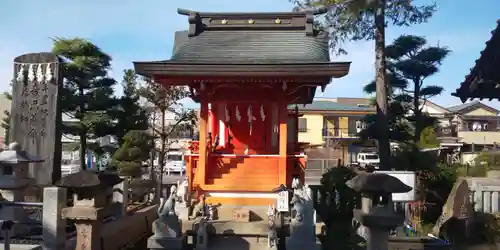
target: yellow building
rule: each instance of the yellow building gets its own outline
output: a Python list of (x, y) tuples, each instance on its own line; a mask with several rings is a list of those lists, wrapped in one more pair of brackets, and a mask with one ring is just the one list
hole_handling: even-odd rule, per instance
[(343, 161), (348, 163), (352, 161), (356, 154), (361, 149), (354, 147), (349, 147), (345, 148), (339, 147), (342, 141), (353, 141), (357, 139), (357, 134), (364, 126), (362, 120), (368, 114), (374, 114), (375, 110), (368, 99), (362, 98), (317, 98), (310, 104), (298, 107), (301, 116), (298, 121), (299, 141), (309, 143), (313, 146), (337, 148), (340, 154), (333, 157), (343, 159)]

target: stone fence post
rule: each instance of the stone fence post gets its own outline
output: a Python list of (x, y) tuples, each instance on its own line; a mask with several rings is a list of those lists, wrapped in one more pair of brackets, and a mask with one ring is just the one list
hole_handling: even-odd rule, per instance
[(120, 218), (126, 216), (127, 211), (127, 207), (129, 203), (129, 181), (127, 177), (122, 177), (124, 180), (120, 183), (116, 184), (113, 188), (113, 202), (117, 208), (117, 210), (114, 215), (118, 218)]
[(65, 188), (55, 187), (46, 187), (43, 191), (43, 216), (42, 220), (43, 232), (43, 239), (42, 248), (45, 250), (65, 250), (67, 238), (66, 233), (66, 219), (62, 219), (61, 210), (67, 206), (67, 191)]

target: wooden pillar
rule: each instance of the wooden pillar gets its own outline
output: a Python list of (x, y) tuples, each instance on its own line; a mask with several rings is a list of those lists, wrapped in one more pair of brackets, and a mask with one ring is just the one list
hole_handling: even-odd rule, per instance
[(280, 104), (279, 107), (279, 154), (280, 156), (278, 173), (279, 175), (279, 184), (287, 184), (286, 181), (287, 172), (286, 174), (287, 166), (287, 141), (288, 137), (287, 118), (288, 118), (287, 105), (285, 104)]
[(208, 123), (208, 103), (203, 101), (202, 101), (200, 105), (200, 129), (199, 134), (200, 132), (199, 153), (199, 159), (196, 174), (197, 176), (195, 177), (199, 185), (204, 185), (206, 178), (207, 154), (207, 139), (208, 133), (207, 135)]

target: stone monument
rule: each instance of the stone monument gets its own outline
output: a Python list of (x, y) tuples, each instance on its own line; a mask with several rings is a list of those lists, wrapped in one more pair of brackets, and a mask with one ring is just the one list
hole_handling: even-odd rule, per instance
[(9, 140), (19, 142), (28, 153), (37, 156), (45, 160), (30, 165), (29, 173), (31, 177), (35, 179), (38, 185), (42, 185), (53, 184), (53, 182), (61, 178), (61, 135), (59, 132), (61, 123), (60, 108), (60, 98), (59, 93), (62, 86), (62, 64), (60, 59), (52, 53), (45, 52), (43, 53), (32, 53), (19, 56), (14, 59), (14, 78), (12, 84), (13, 89), (12, 96), (10, 129)]
[[(33, 156), (22, 150), (18, 142), (9, 143), (8, 149), (0, 152), (0, 194), (3, 201), (12, 202), (23, 202), (26, 189), (34, 184), (34, 180), (28, 177), (28, 168), (30, 163), (39, 162), (43, 161), (39, 157)], [(23, 207), (15, 206), (2, 206), (0, 209), (0, 220), (5, 220), (24, 221), (29, 220), (27, 215)], [(25, 226), (15, 225), (11, 234), (14, 236), (24, 233), (28, 230)]]
[(182, 233), (182, 224), (179, 218), (175, 212), (175, 201), (176, 197), (175, 192), (170, 195), (168, 199), (162, 201), (158, 210), (158, 219), (155, 220), (152, 225), (154, 235), (149, 238), (147, 244), (148, 249), (162, 249), (181, 250), (185, 244), (186, 238)]
[(433, 234), (439, 237), (443, 237), (455, 246), (465, 245), (465, 240), (469, 237), (467, 227), (473, 216), (473, 208), (470, 200), (468, 182), (464, 179), (458, 179), (454, 185), (442, 210), (442, 213), (433, 229)]
[(102, 250), (100, 241), (102, 222), (104, 218), (114, 212), (114, 207), (111, 205), (113, 197), (113, 186), (123, 181), (120, 177), (114, 174), (101, 172), (81, 171), (63, 177), (56, 185), (64, 188), (73, 193), (73, 207), (62, 208), (62, 217), (68, 219), (75, 221), (76, 231), (77, 229), (76, 250)]
[(362, 194), (362, 209), (360, 221), (362, 225), (368, 228), (367, 246), (366, 250), (384, 250), (389, 249), (389, 232), (404, 222), (404, 216), (395, 213), (392, 201), (392, 193), (406, 193), (413, 189), (395, 177), (382, 173), (367, 173), (360, 174), (345, 183), (348, 187)]

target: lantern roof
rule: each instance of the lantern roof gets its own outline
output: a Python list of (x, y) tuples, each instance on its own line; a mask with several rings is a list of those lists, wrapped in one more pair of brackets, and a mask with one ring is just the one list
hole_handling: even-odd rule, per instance
[(4, 150), (5, 151), (0, 152), (0, 163), (14, 164), (25, 163), (43, 162), (43, 160), (37, 156), (29, 155), (26, 151), (22, 150), (21, 146), (18, 142), (13, 142), (8, 145), (8, 149)]

